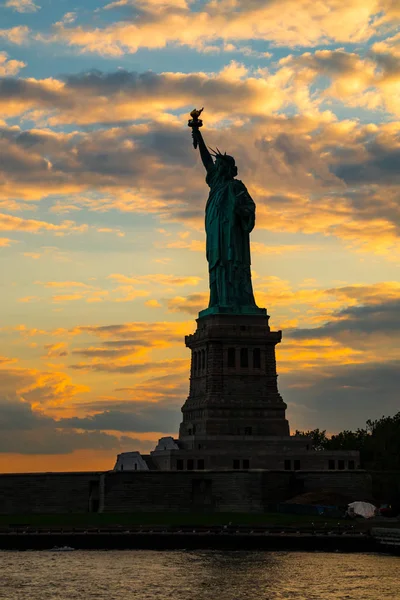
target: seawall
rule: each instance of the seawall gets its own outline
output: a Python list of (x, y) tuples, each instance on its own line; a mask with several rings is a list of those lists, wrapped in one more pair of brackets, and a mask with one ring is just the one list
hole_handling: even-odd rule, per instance
[(371, 496), (371, 476), (364, 471), (280, 471), (251, 470), (245, 471), (157, 471), (50, 473), (28, 474), (0, 474), (0, 514), (51, 514), (101, 512), (117, 513), (148, 512), (223, 512), (262, 513), (267, 511), (269, 506), (286, 500), (300, 493), (322, 489), (328, 489), (356, 499), (368, 500)]

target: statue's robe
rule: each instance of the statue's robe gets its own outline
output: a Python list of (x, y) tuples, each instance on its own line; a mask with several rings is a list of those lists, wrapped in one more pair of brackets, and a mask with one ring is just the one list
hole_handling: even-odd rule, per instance
[(205, 212), (206, 246), (206, 254), (209, 266), (210, 286), (210, 300), (209, 307), (217, 306), (240, 310), (240, 307), (256, 307), (252, 287), (250, 265), (250, 242), (249, 235), (255, 224), (255, 204), (241, 180), (231, 179), (225, 179), (215, 165), (208, 169), (206, 180), (210, 190)]

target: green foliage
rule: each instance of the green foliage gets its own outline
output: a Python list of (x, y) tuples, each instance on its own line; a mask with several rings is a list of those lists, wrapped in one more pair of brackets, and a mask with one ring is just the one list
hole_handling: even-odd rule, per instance
[(296, 431), (296, 435), (310, 437), (312, 448), (316, 450), (356, 450), (360, 451), (361, 467), (373, 470), (400, 470), (400, 411), (392, 417), (383, 417), (375, 421), (367, 420), (365, 429), (359, 429), (355, 431), (345, 430), (328, 438), (325, 430)]
[(321, 431), (319, 428), (313, 430), (309, 430), (305, 432), (303, 431), (296, 430), (295, 435), (301, 437), (305, 437), (310, 438), (312, 450), (322, 450), (326, 449), (326, 445), (329, 440), (326, 435), (326, 430)]
[(400, 411), (392, 417), (384, 417), (375, 421), (368, 420), (366, 424), (369, 435), (365, 446), (363, 458), (370, 468), (378, 470), (400, 470)]

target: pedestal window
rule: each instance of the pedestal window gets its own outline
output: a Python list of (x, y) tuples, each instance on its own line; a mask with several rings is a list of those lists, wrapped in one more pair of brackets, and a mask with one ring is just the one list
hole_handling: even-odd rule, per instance
[(230, 348), (228, 348), (228, 365), (226, 365), (230, 368), (235, 368), (236, 364), (235, 357), (236, 359), (236, 349), (232, 347)]
[(241, 348), (240, 353), (240, 364), (241, 368), (248, 368), (248, 348)]

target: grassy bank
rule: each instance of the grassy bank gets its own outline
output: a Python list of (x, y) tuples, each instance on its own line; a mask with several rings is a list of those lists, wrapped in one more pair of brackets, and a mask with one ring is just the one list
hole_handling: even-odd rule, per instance
[(287, 514), (273, 513), (254, 514), (246, 513), (133, 513), (112, 514), (84, 513), (82, 514), (56, 514), (46, 515), (42, 514), (18, 515), (0, 515), (0, 527), (6, 527), (12, 525), (24, 525), (44, 527), (49, 526), (57, 527), (65, 526), (74, 527), (131, 526), (141, 525), (146, 526), (152, 525), (157, 526), (197, 525), (201, 526), (224, 525), (230, 524), (235, 525), (274, 526), (291, 527), (289, 526), (309, 527), (313, 524), (317, 527), (324, 527), (325, 522), (331, 526), (341, 523), (349, 525), (349, 521), (341, 521), (337, 519), (329, 519), (325, 517)]

